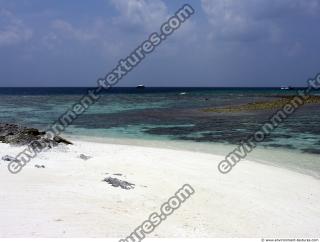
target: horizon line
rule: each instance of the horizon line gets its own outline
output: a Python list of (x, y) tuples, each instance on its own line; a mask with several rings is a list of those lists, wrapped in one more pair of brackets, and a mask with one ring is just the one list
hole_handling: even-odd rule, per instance
[[(279, 88), (283, 87), (300, 88), (305, 88), (305, 86), (145, 86), (146, 90), (148, 88)], [(21, 86), (17, 87), (11, 86), (13, 87), (7, 86), (1, 87), (0, 85), (0, 88), (89, 88), (87, 89), (97, 88), (97, 86), (51, 86), (29, 86), (31, 87), (25, 86)], [(112, 89), (117, 88), (136, 88), (136, 86), (114, 86), (116, 87), (112, 87)]]

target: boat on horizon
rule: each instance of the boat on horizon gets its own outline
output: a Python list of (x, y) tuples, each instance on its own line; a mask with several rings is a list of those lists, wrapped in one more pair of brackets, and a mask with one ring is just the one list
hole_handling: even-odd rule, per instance
[(281, 88), (279, 89), (284, 90), (293, 90), (293, 87), (289, 86), (281, 86)]
[(145, 85), (139, 85), (135, 87), (138, 89), (144, 89), (145, 87)]

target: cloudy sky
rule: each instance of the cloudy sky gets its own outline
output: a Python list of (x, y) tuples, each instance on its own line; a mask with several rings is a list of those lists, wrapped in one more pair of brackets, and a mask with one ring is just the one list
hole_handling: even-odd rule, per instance
[(94, 86), (97, 78), (103, 77), (116, 66), (118, 60), (125, 57), (153, 32), (158, 31), (161, 24), (186, 2), (192, 5), (196, 12), (185, 24), (164, 42), (135, 69), (120, 82), (118, 86), (134, 86), (141, 83), (151, 86), (272, 86), (289, 85), (304, 86), (306, 81), (320, 71), (320, 28), (320, 0), (188, 0), (184, 1), (158, 0), (0, 0), (0, 86)]

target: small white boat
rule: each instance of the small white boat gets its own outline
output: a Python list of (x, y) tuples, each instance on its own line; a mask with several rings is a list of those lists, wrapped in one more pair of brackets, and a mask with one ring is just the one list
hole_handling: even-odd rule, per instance
[(135, 87), (139, 89), (144, 89), (145, 87), (145, 85), (139, 85), (137, 86)]
[(282, 85), (281, 90), (292, 90), (293, 88), (289, 86), (283, 86)]
[(184, 92), (182, 92), (178, 95), (186, 95), (188, 93)]

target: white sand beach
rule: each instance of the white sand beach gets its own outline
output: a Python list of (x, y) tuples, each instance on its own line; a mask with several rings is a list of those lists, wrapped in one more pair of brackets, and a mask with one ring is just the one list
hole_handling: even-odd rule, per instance
[[(242, 161), (227, 175), (220, 174), (217, 169), (217, 163), (224, 157), (205, 153), (168, 149), (116, 144), (109, 144), (81, 141), (76, 141), (74, 146), (61, 146), (41, 154), (33, 160), (17, 176), (8, 173), (6, 161), (0, 161), (0, 237), (116, 237), (123, 238), (127, 236), (154, 212), (159, 211), (160, 206), (184, 184), (189, 183), (195, 190), (195, 194), (191, 197), (173, 214), (160, 224), (149, 237), (320, 237), (320, 180), (313, 177), (285, 169), (249, 161)], [(135, 189), (127, 190), (112, 186), (102, 180), (111, 175), (135, 184)], [(9, 155), (15, 156), (22, 148), (0, 144), (0, 156)], [(88, 160), (79, 159), (80, 153), (93, 157)], [(35, 168), (35, 165), (44, 165), (46, 168)]]

